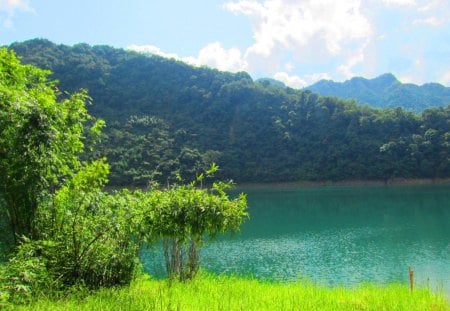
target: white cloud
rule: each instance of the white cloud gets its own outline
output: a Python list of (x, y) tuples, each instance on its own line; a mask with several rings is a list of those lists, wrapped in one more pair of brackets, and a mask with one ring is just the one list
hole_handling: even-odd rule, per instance
[(306, 86), (307, 86), (307, 82), (299, 77), (300, 76), (292, 75), (292, 76), (285, 72), (277, 72), (274, 76), (273, 75), (274, 79), (278, 80), (284, 83), (288, 86), (295, 88), (302, 88)]
[(188, 57), (182, 57), (173, 53), (167, 53), (163, 51), (158, 47), (151, 45), (129, 45), (127, 49), (146, 54), (152, 54), (183, 61), (192, 65), (198, 66), (205, 65), (225, 71), (230, 71), (235, 72), (248, 70), (248, 63), (242, 58), (241, 51), (237, 48), (233, 48), (227, 49), (223, 48), (220, 42), (215, 42), (209, 44), (200, 50), (197, 57), (190, 56)]
[(402, 83), (407, 83), (416, 84), (418, 85), (422, 84), (422, 81), (418, 80), (414, 75), (402, 74), (398, 76), (397, 75), (397, 79)]
[(289, 72), (290, 72), (295, 68), (295, 64), (289, 61), (290, 62), (285, 63), (284, 65), (284, 69), (288, 71)]
[(13, 27), (13, 21), (12, 21), (16, 11), (26, 11), (31, 12), (33, 11), (31, 7), (26, 0), (0, 0), (0, 23), (4, 27), (9, 28)]
[(369, 45), (370, 41), (368, 38), (365, 43), (360, 46), (355, 50), (350, 52), (348, 56), (346, 58), (346, 62), (338, 67), (337, 70), (347, 79), (352, 77), (356, 75), (355, 74), (352, 70), (355, 66), (359, 64), (364, 62), (365, 58), (365, 50), (368, 45)]
[(429, 17), (421, 19), (415, 19), (413, 22), (413, 24), (417, 26), (419, 25), (423, 25), (437, 27), (441, 26), (447, 23), (448, 21), (448, 20), (441, 18), (439, 18), (435, 16), (430, 16), (432, 17)]
[(181, 60), (181, 57), (174, 53), (166, 53), (162, 51), (159, 47), (152, 45), (131, 45), (127, 47), (127, 49), (141, 53), (145, 54), (149, 54), (158, 55), (167, 58), (172, 58), (174, 59)]
[(262, 1), (250, 0), (236, 0), (225, 3), (223, 7), (234, 14), (246, 15), (251, 20), (253, 35), (253, 42), (246, 50), (244, 56), (250, 70), (263, 69), (268, 76), (276, 74), (281, 77), (286, 84), (298, 86), (305, 82), (311, 80), (305, 75), (304, 79), (286, 74), (296, 69), (311, 73), (315, 72), (313, 68), (305, 69), (301, 67), (319, 65), (322, 69), (324, 64), (331, 64), (335, 67), (341, 66), (340, 70), (346, 78), (351, 74), (354, 67), (364, 60), (364, 55), (367, 43), (374, 34), (374, 30), (369, 20), (363, 13), (362, 0), (266, 0)]
[[(249, 19), (252, 29), (253, 39), (247, 46), (240, 49), (234, 47), (228, 48), (219, 42), (213, 42), (202, 48), (197, 54), (186, 57), (164, 52), (155, 46), (139, 47), (152, 53), (181, 60), (197, 66), (205, 65), (227, 71), (247, 71), (257, 77), (273, 77), (292, 87), (303, 87), (322, 79), (342, 80), (357, 76), (374, 76), (387, 72), (391, 72), (407, 81), (438, 80), (439, 74), (427, 65), (421, 65), (416, 62), (432, 52), (438, 57), (445, 54), (445, 43), (441, 42), (440, 46), (433, 45), (433, 38), (445, 33), (445, 29), (450, 21), (450, 0), (229, 0), (222, 7), (233, 14), (243, 15)], [(406, 50), (402, 48), (405, 44), (409, 47)]]
[(312, 40), (320, 40), (322, 49), (328, 54), (334, 55), (338, 54), (347, 42), (364, 38), (371, 34), (371, 27), (368, 20), (360, 11), (360, 0), (303, 0), (299, 1), (287, 0), (267, 0), (262, 3), (256, 1), (242, 0), (234, 2), (225, 3), (224, 8), (235, 14), (242, 14), (250, 17), (253, 24), (253, 31), (254, 43), (247, 51), (247, 55), (254, 54), (263, 57), (269, 57), (276, 48), (293, 50), (300, 49), (307, 49)]
[(445, 72), (444, 72), (438, 80), (438, 82), (439, 82), (447, 86), (450, 86), (450, 70), (449, 70)]
[(258, 2), (254, 0), (241, 0), (243, 1), (233, 2), (228, 2), (223, 5), (224, 8), (230, 11), (235, 14), (240, 14), (249, 15), (258, 14), (262, 15), (263, 14), (265, 10), (263, 6)]
[(26, 0), (0, 0), (0, 10), (10, 12), (18, 9), (19, 10), (25, 10), (23, 11), (31, 10), (31, 8)]
[(382, 0), (383, 3), (389, 6), (414, 6), (417, 4), (415, 0)]
[[(431, 81), (425, 78), (428, 64), (427, 59), (420, 55), (416, 55), (412, 56), (415, 58), (411, 63), (409, 69), (397, 74), (397, 79), (403, 83), (411, 83), (419, 85)], [(435, 75), (434, 82), (437, 78)]]
[(424, 25), (427, 26), (440, 27), (450, 22), (450, 2), (447, 0), (434, 0), (430, 1), (426, 1), (423, 5), (418, 8), (419, 15), (421, 15), (412, 22), (416, 26), (420, 26)]
[(302, 88), (310, 85), (320, 80), (325, 79), (331, 79), (330, 75), (327, 73), (320, 73), (308, 74), (303, 78), (297, 75), (290, 75), (289, 73), (283, 72), (278, 72), (273, 75), (273, 78), (282, 82), (288, 86), (295, 88)]
[(423, 0), (418, 9), (418, 11), (423, 12), (432, 12), (438, 10), (444, 9), (444, 11), (446, 6), (448, 9), (448, 0), (425, 0), (424, 2)]
[(306, 77), (308, 81), (308, 85), (312, 84), (320, 80), (330, 80), (331, 78), (331, 76), (327, 73), (321, 72), (323, 73), (316, 73), (308, 75)]
[(219, 69), (219, 70), (236, 72), (239, 71), (244, 71), (248, 69), (248, 64), (243, 58), (241, 52), (238, 48), (233, 48), (227, 49), (223, 48), (220, 42), (214, 42), (201, 49), (196, 59), (191, 58), (190, 62), (199, 65), (207, 65)]

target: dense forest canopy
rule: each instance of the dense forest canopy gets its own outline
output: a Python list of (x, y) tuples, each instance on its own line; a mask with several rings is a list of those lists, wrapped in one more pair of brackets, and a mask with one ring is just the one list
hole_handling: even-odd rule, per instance
[(450, 106), (428, 109), (420, 115), (400, 109), (376, 109), (333, 97), (323, 97), (306, 90), (298, 90), (265, 81), (253, 81), (247, 73), (228, 73), (204, 67), (194, 67), (178, 61), (153, 55), (145, 55), (106, 46), (92, 46), (80, 44), (72, 46), (58, 45), (46, 40), (37, 39), (11, 45), (23, 62), (54, 71), (53, 78), (59, 80), (60, 90), (73, 92), (85, 87), (92, 98), (92, 105), (88, 107), (90, 113), (106, 120), (107, 126), (103, 145), (94, 151), (100, 155), (106, 155), (111, 166), (111, 184), (144, 185), (153, 180), (162, 183), (172, 182), (179, 172), (186, 180), (195, 178), (195, 170), (202, 170), (214, 161), (222, 168), (219, 177), (232, 179), (239, 182), (266, 182), (312, 180), (388, 180), (392, 178), (435, 178), (450, 177)]
[(392, 108), (401, 107), (409, 111), (420, 112), (428, 108), (437, 107), (444, 107), (450, 104), (450, 88), (437, 83), (427, 83), (421, 86), (409, 83), (401, 83), (393, 74), (385, 74), (373, 79), (367, 79), (360, 77), (356, 77), (341, 83), (328, 80), (322, 80), (306, 88), (316, 93), (326, 96), (336, 96), (341, 98), (354, 99), (360, 103), (379, 108)]

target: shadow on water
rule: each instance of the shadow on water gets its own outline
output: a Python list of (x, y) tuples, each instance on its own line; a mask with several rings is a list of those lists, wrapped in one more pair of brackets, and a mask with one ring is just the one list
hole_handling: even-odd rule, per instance
[[(251, 219), (244, 224), (239, 235), (220, 237), (217, 241), (207, 244), (202, 251), (202, 262), (204, 267), (217, 273), (249, 274), (266, 279), (290, 280), (302, 277), (307, 277), (317, 282), (330, 285), (342, 284), (351, 286), (366, 282), (384, 283), (408, 281), (408, 267), (412, 266), (415, 271), (417, 286), (428, 286), (434, 291), (442, 291), (450, 298), (450, 184), (414, 186), (379, 186), (357, 187), (344, 186), (297, 189), (251, 190), (247, 192)], [(162, 261), (160, 248), (142, 252), (146, 270), (157, 275), (162, 275)]]

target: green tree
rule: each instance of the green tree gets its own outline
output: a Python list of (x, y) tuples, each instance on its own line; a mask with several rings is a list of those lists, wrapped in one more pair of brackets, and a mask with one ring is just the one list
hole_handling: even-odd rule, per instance
[[(77, 45), (72, 47), (54, 44), (48, 41), (38, 39), (11, 45), (27, 62), (53, 70), (63, 89), (73, 91), (84, 87), (89, 89), (95, 104), (89, 107), (91, 113), (108, 121), (113, 127), (107, 131), (102, 150), (111, 164), (110, 183), (116, 185), (145, 185), (151, 178), (162, 184), (173, 183), (174, 172), (178, 171), (187, 179), (196, 175), (192, 168), (211, 164), (205, 154), (214, 155), (212, 160), (223, 167), (217, 177), (243, 182), (266, 182), (312, 180), (388, 180), (392, 178), (433, 178), (450, 176), (448, 140), (448, 108), (430, 109), (419, 116), (400, 109), (375, 109), (333, 97), (323, 97), (306, 90), (299, 90), (255, 82), (245, 73), (227, 73), (204, 67), (196, 68), (178, 61), (102, 46)], [(404, 87), (388, 75), (372, 81), (352, 80), (355, 90), (366, 98), (374, 95), (373, 88), (364, 86), (366, 82), (382, 91), (381, 102), (387, 103), (386, 99), (394, 99), (402, 95), (397, 86)], [(421, 102), (416, 96), (407, 96), (412, 102), (403, 101), (407, 108)], [(422, 89), (437, 90), (437, 85), (428, 85)]]
[(210, 189), (196, 187), (197, 183), (201, 182), (205, 176), (209, 176), (217, 171), (217, 166), (213, 164), (207, 172), (198, 176), (196, 180), (186, 185), (178, 185), (164, 191), (156, 190), (142, 194), (141, 202), (144, 209), (142, 224), (142, 231), (149, 241), (157, 239), (163, 239), (163, 244), (166, 269), (170, 278), (177, 278), (182, 281), (193, 278), (199, 269), (199, 251), (205, 237), (213, 238), (219, 233), (238, 230), (243, 221), (249, 215), (246, 211), (247, 203), (245, 194), (241, 194), (232, 200), (225, 191), (233, 185), (231, 183), (215, 182)]
[(105, 160), (80, 160), (85, 151), (92, 148), (99, 139), (104, 122), (100, 120), (95, 122), (87, 112), (84, 104), (89, 99), (85, 91), (77, 93), (59, 101), (55, 83), (47, 79), (49, 72), (26, 65), (22, 65), (13, 52), (0, 48), (0, 176), (0, 204), (2, 214), (7, 213), (16, 251), (7, 264), (2, 265), (0, 272), (0, 295), (11, 301), (27, 301), (39, 292), (51, 293), (55, 290), (75, 284), (83, 284), (90, 287), (107, 286), (127, 283), (132, 279), (140, 242), (133, 239), (134, 228), (133, 223), (135, 205), (127, 192), (111, 194), (100, 191), (107, 181), (109, 167)]
[(220, 157), (220, 152), (209, 150), (202, 152), (195, 148), (186, 147), (185, 131), (181, 130), (174, 132), (170, 125), (162, 119), (152, 116), (142, 115), (140, 116), (131, 116), (122, 124), (115, 122), (105, 130), (105, 152), (111, 167), (110, 182), (115, 185), (134, 186), (145, 186), (156, 182), (162, 185), (170, 184), (177, 181), (176, 174), (181, 174), (186, 181), (195, 180), (195, 173), (206, 169)]
[(11, 230), (15, 243), (19, 243), (19, 237), (24, 236), (32, 237), (36, 233), (33, 227), (34, 220), (39, 201), (59, 187), (62, 180), (80, 167), (79, 155), (85, 150), (85, 138), (98, 135), (104, 121), (93, 122), (85, 107), (85, 103), (89, 99), (85, 91), (71, 95), (66, 99), (59, 101), (55, 82), (47, 80), (50, 72), (39, 69), (29, 65), (22, 65), (14, 52), (2, 48), (0, 52), (0, 190), (1, 208), (7, 211)]

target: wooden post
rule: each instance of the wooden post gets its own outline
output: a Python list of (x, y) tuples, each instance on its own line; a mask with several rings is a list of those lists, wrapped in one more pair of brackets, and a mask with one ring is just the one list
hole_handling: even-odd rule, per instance
[(414, 282), (414, 272), (410, 266), (409, 269), (409, 279), (411, 292), (413, 292)]

